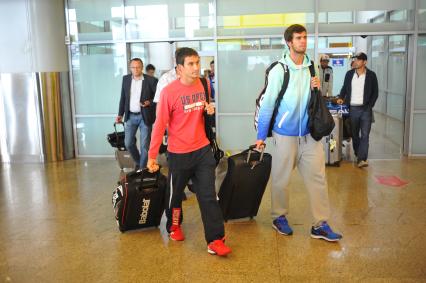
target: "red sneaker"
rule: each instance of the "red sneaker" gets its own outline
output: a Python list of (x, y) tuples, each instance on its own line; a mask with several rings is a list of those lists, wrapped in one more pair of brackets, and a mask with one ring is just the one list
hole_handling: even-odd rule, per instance
[(180, 226), (177, 226), (173, 227), (172, 225), (171, 231), (172, 230), (169, 235), (170, 239), (176, 241), (183, 241), (185, 238), (183, 232), (183, 231)]
[(232, 252), (230, 248), (224, 244), (224, 238), (222, 239), (218, 239), (208, 244), (208, 253), (213, 254), (213, 255), (216, 254), (220, 256), (225, 256), (228, 254)]

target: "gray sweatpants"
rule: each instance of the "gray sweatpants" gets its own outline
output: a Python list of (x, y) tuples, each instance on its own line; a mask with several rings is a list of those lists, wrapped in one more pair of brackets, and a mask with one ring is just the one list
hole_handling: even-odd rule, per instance
[(272, 166), (272, 190), (271, 188), (272, 206), (271, 213), (273, 219), (289, 213), (289, 201), (290, 197), (289, 184), (292, 172), (296, 166), (302, 176), (309, 195), (312, 213), (314, 220), (314, 226), (323, 221), (327, 221), (330, 213), (327, 182), (325, 176), (325, 160), (323, 147), (321, 142), (315, 141), (309, 134), (303, 137), (285, 136), (273, 133)]

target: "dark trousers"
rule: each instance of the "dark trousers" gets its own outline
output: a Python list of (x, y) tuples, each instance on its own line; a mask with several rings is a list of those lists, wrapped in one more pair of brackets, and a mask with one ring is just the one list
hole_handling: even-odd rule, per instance
[[(166, 196), (167, 206), (166, 212), (167, 220), (167, 230), (169, 233), (173, 223), (173, 216), (175, 216), (175, 221), (178, 216), (180, 224), (182, 221), (182, 194), (187, 183), (191, 179), (193, 183), (193, 188), (199, 204), (205, 234), (205, 238), (208, 243), (224, 237), (224, 230), (223, 217), (217, 199), (215, 188), (215, 169), (216, 163), (209, 145), (193, 152), (181, 154), (169, 153), (168, 158), (169, 167), (168, 188)], [(173, 215), (175, 211), (180, 211), (180, 215)]]
[(364, 160), (364, 161), (368, 159), (369, 140), (369, 136), (371, 128), (372, 120), (372, 109), (364, 106), (350, 106), (350, 116), (352, 132), (352, 139), (354, 152), (357, 157), (358, 161)]

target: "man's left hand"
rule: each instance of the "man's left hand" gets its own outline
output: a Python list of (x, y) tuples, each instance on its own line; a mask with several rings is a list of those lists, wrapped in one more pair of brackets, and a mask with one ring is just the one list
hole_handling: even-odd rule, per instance
[(213, 115), (215, 112), (215, 107), (213, 103), (209, 103), (205, 102), (205, 110), (206, 110), (208, 115)]

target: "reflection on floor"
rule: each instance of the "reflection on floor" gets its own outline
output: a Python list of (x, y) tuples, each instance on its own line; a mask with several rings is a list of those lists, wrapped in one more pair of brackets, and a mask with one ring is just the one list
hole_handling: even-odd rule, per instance
[[(72, 160), (61, 163), (13, 165), (2, 165), (0, 176), (0, 282), (225, 282), (344, 282), (357, 280), (363, 282), (426, 282), (426, 160), (372, 160), (367, 168), (359, 169), (349, 162), (343, 162), (341, 167), (328, 167), (327, 172), (332, 213), (331, 225), (338, 231), (342, 232), (345, 238), (338, 244), (309, 238), (311, 215), (306, 193), (300, 176), (295, 172), (291, 183), (292, 193), (289, 221), (294, 230), (294, 236), (281, 236), (272, 229), (269, 215), (270, 203), (270, 193), (267, 189), (257, 218), (253, 221), (226, 223), (227, 242), (234, 251), (227, 259), (209, 255), (206, 251), (199, 211), (194, 194), (184, 203), (185, 219), (183, 226), (186, 236), (185, 242), (170, 242), (158, 229), (120, 233), (115, 225), (111, 203), (111, 195), (119, 174), (114, 160)], [(375, 175), (395, 175), (411, 183), (401, 188), (389, 187), (376, 183)]]
[(377, 112), (374, 112), (375, 121), (372, 125), (370, 136), (369, 159), (400, 159), (402, 154), (403, 139), (404, 133), (404, 127), (403, 122), (391, 117), (381, 114)]

